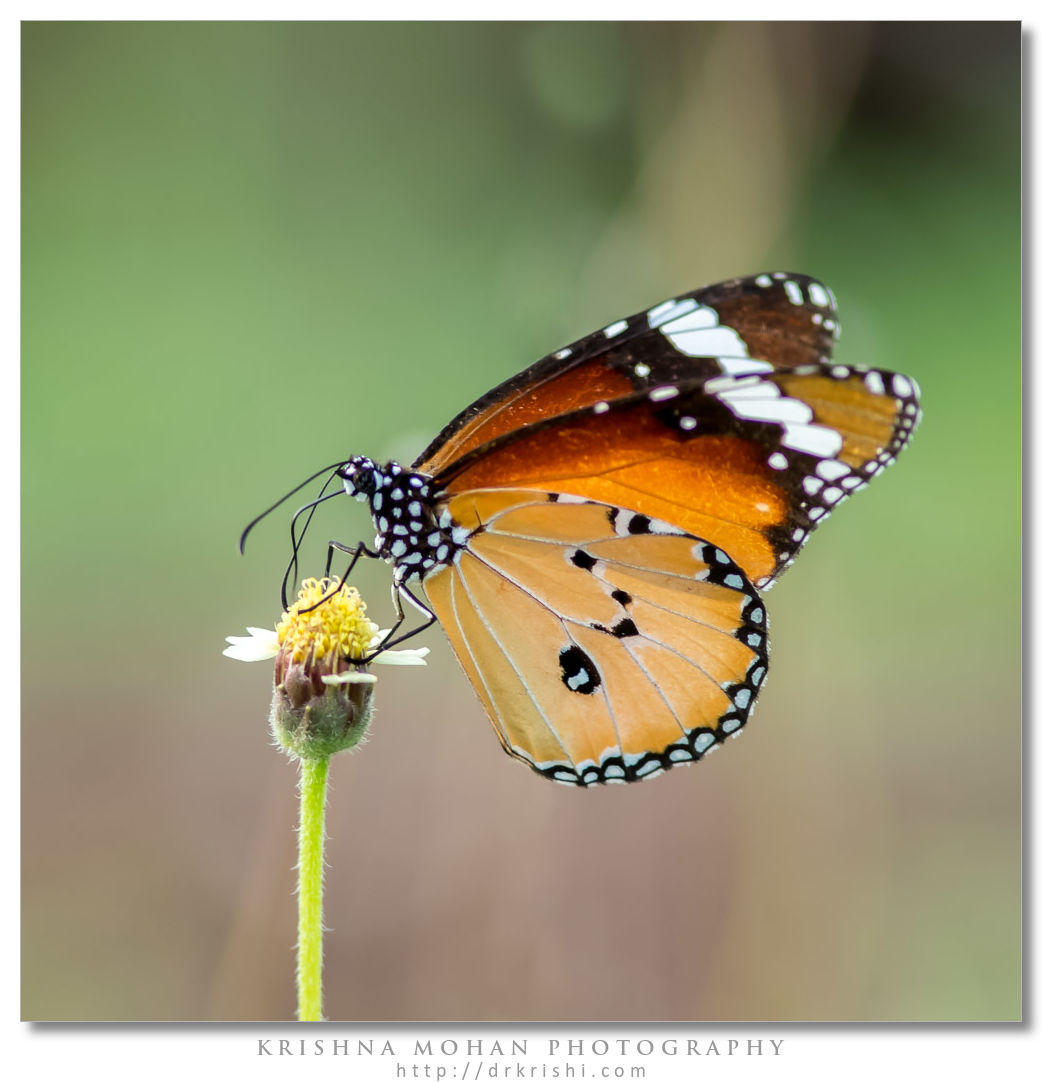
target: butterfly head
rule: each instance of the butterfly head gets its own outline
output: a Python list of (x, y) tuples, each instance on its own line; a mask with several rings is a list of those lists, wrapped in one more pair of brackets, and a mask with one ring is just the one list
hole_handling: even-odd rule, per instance
[(363, 456), (354, 456), (336, 468), (336, 473), (342, 480), (345, 492), (361, 501), (370, 500), (373, 495), (383, 484), (384, 476), (389, 474), (394, 470), (400, 471), (400, 467), (395, 463), (390, 463), (385, 467), (378, 467), (370, 458)]

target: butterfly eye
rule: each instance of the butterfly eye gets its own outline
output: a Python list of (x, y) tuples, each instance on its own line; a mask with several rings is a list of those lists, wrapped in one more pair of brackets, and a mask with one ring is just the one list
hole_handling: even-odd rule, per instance
[(345, 491), (348, 495), (353, 495), (360, 500), (365, 500), (373, 495), (377, 487), (377, 482), (375, 466), (369, 459), (356, 456), (339, 467), (336, 472), (343, 482)]

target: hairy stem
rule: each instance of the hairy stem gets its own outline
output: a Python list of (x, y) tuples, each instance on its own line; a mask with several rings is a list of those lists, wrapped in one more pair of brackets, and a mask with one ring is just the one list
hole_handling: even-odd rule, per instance
[(322, 902), (324, 859), (324, 824), (329, 758), (322, 758), (301, 760), (298, 880), (298, 963), (297, 967), (298, 1017), (300, 1021), (322, 1021), (322, 961), (323, 943)]

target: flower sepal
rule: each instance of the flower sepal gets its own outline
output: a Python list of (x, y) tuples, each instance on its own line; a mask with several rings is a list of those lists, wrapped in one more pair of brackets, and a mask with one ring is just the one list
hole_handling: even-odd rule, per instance
[(320, 684), (320, 690), (314, 687), (312, 678), (302, 664), (290, 665), (282, 683), (276, 685), (270, 716), (271, 731), (277, 743), (292, 756), (299, 759), (320, 759), (355, 747), (363, 740), (372, 719), (373, 679), (351, 679), (352, 675), (370, 677), (364, 673), (344, 673), (337, 682)]

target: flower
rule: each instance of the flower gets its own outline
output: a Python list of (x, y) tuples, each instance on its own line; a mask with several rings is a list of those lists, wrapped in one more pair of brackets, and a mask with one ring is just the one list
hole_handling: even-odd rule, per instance
[(297, 758), (320, 758), (357, 745), (367, 731), (372, 715), (372, 690), (377, 678), (367, 670), (367, 664), (425, 665), (428, 648), (372, 653), (389, 635), (365, 615), (365, 605), (355, 587), (342, 586), (337, 578), (304, 580), (296, 601), (288, 607), (274, 631), (248, 626), (248, 636), (228, 636), (224, 655), (243, 662), (275, 659), (275, 686), (271, 714), (271, 727), (278, 743)]

